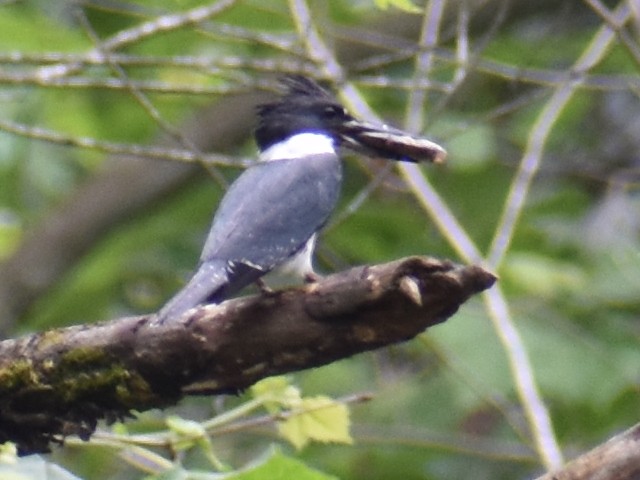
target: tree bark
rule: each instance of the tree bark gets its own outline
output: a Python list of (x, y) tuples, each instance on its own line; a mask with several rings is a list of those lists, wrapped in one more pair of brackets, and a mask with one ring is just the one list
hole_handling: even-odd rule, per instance
[(560, 470), (546, 474), (536, 480), (640, 480), (640, 423), (626, 431), (614, 437), (605, 443), (584, 454), (570, 462)]
[(428, 327), (445, 321), (472, 295), (488, 288), (495, 282), (495, 276), (479, 267), (465, 267), (425, 257), (412, 257), (381, 265), (359, 267), (329, 276), (317, 283), (264, 295), (251, 296), (193, 309), (174, 322), (158, 324), (154, 315), (124, 318), (98, 324), (69, 327), (0, 342), (0, 443), (13, 440), (21, 454), (47, 451), (51, 442), (61, 442), (66, 435), (76, 434), (85, 439), (90, 438), (99, 419), (110, 421), (128, 416), (129, 411), (171, 406), (184, 396), (238, 392), (264, 377), (318, 366), (365, 351), (410, 339)]

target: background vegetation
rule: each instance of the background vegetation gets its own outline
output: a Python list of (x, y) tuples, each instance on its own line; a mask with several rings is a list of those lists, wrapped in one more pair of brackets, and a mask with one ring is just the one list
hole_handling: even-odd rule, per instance
[[(168, 412), (148, 412), (114, 429), (106, 425), (90, 444), (72, 439), (52, 455), (12, 463), (11, 447), (4, 447), (6, 473), (55, 478), (143, 478), (211, 478), (214, 470), (234, 471), (262, 463), (264, 469), (239, 475), (246, 478), (309, 478), (531, 478), (637, 422), (640, 414), (640, 195), (638, 187), (640, 160), (640, 11), (635, 1), (434, 0), (429, 2), (262, 0), (99, 0), (79, 2), (2, 1), (0, 15), (0, 261), (0, 325), (6, 337), (47, 328), (154, 311), (176, 290), (194, 265), (222, 189), (256, 154), (250, 137), (251, 107), (283, 72), (301, 72), (327, 81), (357, 116), (385, 121), (438, 140), (450, 153), (445, 167), (390, 167), (375, 160), (348, 157), (343, 203), (319, 243), (318, 267), (325, 272), (419, 253), (484, 264), (500, 276), (498, 286), (470, 303), (451, 320), (408, 343), (293, 376), (290, 380), (307, 396), (330, 395), (350, 404), (353, 445), (312, 443), (298, 451), (279, 437), (273, 407), (230, 418), (216, 416), (252, 402), (255, 392), (238, 397), (193, 399)], [(299, 391), (289, 385), (279, 392), (286, 397)], [(153, 431), (155, 436), (130, 436)]]

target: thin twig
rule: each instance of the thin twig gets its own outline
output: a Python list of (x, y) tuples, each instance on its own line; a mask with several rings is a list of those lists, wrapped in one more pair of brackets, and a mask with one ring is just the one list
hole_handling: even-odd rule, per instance
[(235, 159), (226, 155), (214, 154), (207, 154), (200, 156), (192, 151), (188, 150), (163, 147), (151, 147), (138, 144), (127, 144), (98, 140), (94, 138), (62, 134), (52, 130), (0, 119), (0, 130), (9, 133), (32, 139), (60, 145), (89, 149), (110, 154), (120, 154), (192, 163), (198, 161), (214, 165), (234, 167), (245, 167), (254, 162), (247, 159)]
[[(507, 353), (517, 392), (531, 426), (536, 446), (542, 462), (549, 468), (555, 467), (563, 460), (553, 432), (549, 415), (539, 394), (533, 375), (533, 370), (522, 341), (509, 316), (506, 312), (506, 299), (496, 288), (496, 304), (503, 304), (505, 315), (500, 316), (501, 322), (494, 322), (499, 338), (514, 338), (514, 343), (502, 342)], [(468, 262), (483, 262), (482, 256), (472, 240), (441, 198), (428, 182), (418, 166), (407, 164), (402, 164), (398, 167), (417, 199), (452, 246)], [(325, 62), (325, 70), (335, 70), (337, 63), (311, 23), (306, 6), (302, 0), (291, 0), (291, 4), (299, 8), (292, 13), (304, 26), (305, 38), (304, 42), (315, 62)], [(353, 111), (363, 117), (371, 119), (376, 117), (358, 93), (349, 83), (345, 82), (342, 86), (341, 93)]]
[[(562, 454), (555, 438), (548, 412), (540, 397), (534, 378), (534, 374), (523, 343), (509, 313), (507, 304), (500, 288), (496, 287), (492, 291), (485, 293), (483, 297), (496, 330), (509, 357), (509, 364), (514, 376), (519, 396), (526, 401), (523, 405), (534, 435), (537, 449), (547, 469), (558, 468), (563, 462)], [(508, 249), (518, 220), (523, 210), (531, 183), (540, 166), (545, 144), (553, 126), (580, 84), (580, 76), (556, 90), (541, 113), (530, 134), (528, 145), (509, 193), (501, 219), (488, 256), (489, 265), (497, 268)], [(609, 27), (603, 26), (598, 31), (595, 37), (574, 65), (573, 71), (581, 73), (592, 68), (601, 60), (613, 41), (615, 34)], [(617, 21), (624, 23), (624, 19), (629, 17), (629, 9), (623, 1), (614, 14)]]
[[(501, 7), (497, 13), (496, 24), (492, 24), (484, 42), (475, 43), (472, 57), (467, 65), (459, 65), (459, 52), (443, 47), (434, 47), (431, 52), (436, 60), (454, 68), (466, 67), (470, 71), (486, 74), (496, 78), (507, 80), (511, 86), (519, 83), (550, 87), (559, 87), (567, 82), (567, 69), (537, 68), (523, 66), (489, 58), (479, 58), (481, 53), (499, 24), (506, 15), (505, 8)], [(371, 32), (368, 44), (377, 49), (385, 50), (384, 54), (377, 54), (355, 62), (350, 67), (350, 72), (365, 72), (371, 70), (378, 71), (395, 63), (405, 62), (418, 53), (418, 46), (412, 41)], [(640, 88), (640, 77), (636, 74), (628, 74), (590, 73), (584, 72), (581, 85), (582, 90), (605, 91), (628, 91), (630, 87)], [(390, 78), (383, 76), (370, 76), (360, 75), (356, 83), (389, 88), (399, 88), (409, 91), (415, 79)], [(363, 33), (363, 29), (343, 29), (336, 27), (333, 31), (337, 37), (356, 44)], [(432, 79), (421, 79), (425, 88), (429, 81), (435, 88), (446, 92), (445, 85)]]
[(558, 468), (563, 462), (563, 457), (554, 432), (550, 415), (539, 391), (535, 378), (534, 371), (522, 338), (509, 312), (506, 298), (497, 285), (493, 290), (485, 293), (483, 297), (496, 332), (508, 357), (508, 362), (523, 409), (529, 425), (532, 430), (532, 436), (538, 453), (544, 466), (548, 469)]
[[(498, 267), (507, 251), (512, 239), (516, 225), (522, 213), (531, 183), (535, 177), (542, 161), (542, 157), (547, 139), (560, 115), (582, 82), (583, 73), (593, 68), (601, 61), (615, 39), (615, 33), (609, 26), (603, 25), (598, 31), (589, 45), (574, 65), (570, 71), (575, 73), (561, 86), (557, 88), (538, 117), (530, 133), (526, 149), (508, 195), (502, 215), (488, 255), (488, 264), (494, 268)], [(613, 15), (617, 24), (622, 24), (631, 17), (631, 13), (627, 3), (622, 1)]]
[[(210, 5), (194, 8), (178, 14), (173, 13), (159, 17), (130, 29), (121, 31), (104, 42), (101, 47), (105, 50), (112, 51), (132, 43), (139, 43), (142, 39), (190, 25), (197, 24), (221, 13), (235, 4), (237, 0), (220, 0)], [(76, 71), (80, 65), (74, 63), (48, 66), (39, 69), (38, 74), (42, 79), (56, 77), (66, 76)], [(100, 55), (100, 50), (94, 49), (91, 53), (95, 55)]]
[(287, 33), (281, 34), (276, 34), (253, 30), (223, 23), (209, 23), (210, 27), (206, 29), (200, 28), (199, 32), (216, 38), (222, 36), (229, 40), (262, 45), (278, 51), (299, 57), (302, 61), (304, 58), (298, 45), (296, 35)]
[(428, 350), (434, 353), (440, 362), (466, 385), (488, 405), (500, 413), (514, 432), (524, 444), (531, 446), (532, 443), (525, 425), (519, 412), (512, 408), (511, 401), (503, 396), (490, 391), (485, 382), (476, 375), (476, 372), (471, 371), (463, 366), (457, 356), (448, 349), (442, 348), (437, 340), (434, 340), (432, 336), (426, 335), (419, 335), (418, 340), (430, 349)]
[[(111, 60), (122, 66), (144, 68), (148, 67), (183, 68), (189, 71), (199, 70), (208, 75), (215, 74), (225, 75), (230, 70), (252, 70), (263, 73), (303, 73), (301, 66), (309, 67), (309, 62), (304, 62), (299, 58), (259, 58), (241, 57), (232, 55), (212, 56), (201, 55), (197, 56), (182, 55), (170, 56), (145, 55), (116, 52), (111, 52), (109, 56)], [(107, 64), (108, 60), (105, 56), (95, 54), (95, 52), (81, 53), (49, 52), (35, 53), (19, 51), (15, 52), (0, 52), (0, 64), (24, 66), (57, 63), (74, 63), (81, 64), (83, 68), (87, 66), (102, 66)]]
[(470, 263), (485, 263), (482, 254), (471, 238), (446, 203), (433, 187), (420, 168), (414, 164), (400, 164), (399, 169), (403, 178), (421, 206), (427, 213), (430, 219), (438, 229), (440, 233), (463, 260)]
[(95, 49), (99, 51), (106, 60), (110, 68), (114, 71), (127, 87), (127, 89), (133, 98), (161, 129), (186, 149), (192, 152), (196, 155), (196, 162), (204, 166), (215, 181), (224, 189), (228, 188), (228, 183), (225, 178), (215, 166), (204, 162), (203, 159), (204, 155), (194, 143), (175, 127), (165, 120), (149, 98), (132, 83), (126, 71), (110, 57), (111, 52), (103, 48), (103, 46), (96, 32), (82, 9), (77, 9), (77, 16), (88, 35), (95, 45)]
[[(420, 52), (415, 56), (413, 80), (417, 83), (420, 79), (431, 77), (430, 73), (434, 62), (434, 57), (432, 51), (433, 47), (438, 43), (438, 36), (443, 16), (446, 0), (432, 0), (425, 9), (419, 42)], [(423, 128), (423, 113), (427, 96), (427, 91), (423, 89), (418, 89), (412, 88), (409, 93), (405, 124), (406, 128), (411, 132), (420, 132)]]
[(338, 83), (342, 83), (344, 79), (344, 73), (340, 65), (322, 40), (312, 21), (310, 10), (304, 0), (289, 0), (289, 7), (296, 30), (308, 56), (320, 69), (322, 74)]
[[(636, 39), (632, 38), (628, 32), (622, 28), (627, 19), (625, 17), (620, 24), (620, 18), (616, 18), (600, 0), (584, 0), (594, 11), (616, 34), (621, 44), (626, 47), (629, 53), (634, 59), (636, 64), (640, 65), (640, 47)], [(638, 10), (638, 2), (634, 0), (627, 1), (631, 10), (635, 7)], [(633, 15), (633, 10), (629, 13)], [(637, 10), (634, 15), (637, 15)]]
[[(66, 89), (73, 88), (112, 90), (126, 90), (130, 87), (118, 78), (97, 78), (77, 76), (66, 77), (41, 78), (36, 74), (32, 73), (12, 72), (0, 71), (0, 84), (23, 86), (31, 86)], [(172, 83), (154, 80), (131, 80), (129, 83), (141, 91), (157, 93), (206, 96), (246, 92), (250, 87), (263, 86), (258, 83), (230, 85), (226, 84), (216, 85), (196, 85), (192, 83)]]
[(469, 61), (469, 28), (470, 14), (468, 2), (461, 1), (458, 10), (458, 18), (456, 32), (456, 56), (458, 65), (454, 74), (454, 83), (459, 86), (467, 76)]

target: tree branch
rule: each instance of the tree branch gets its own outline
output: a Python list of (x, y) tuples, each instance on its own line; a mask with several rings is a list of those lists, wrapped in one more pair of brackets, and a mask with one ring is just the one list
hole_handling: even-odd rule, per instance
[(577, 480), (588, 479), (611, 480), (627, 480), (640, 478), (640, 423), (620, 434), (615, 436), (605, 443), (584, 454), (570, 462), (561, 469), (546, 474), (536, 480)]
[(20, 454), (47, 451), (50, 442), (61, 442), (66, 435), (76, 434), (85, 440), (92, 434), (99, 419), (110, 421), (124, 417), (133, 409), (140, 411), (174, 404), (185, 395), (215, 394), (240, 391), (264, 377), (318, 366), (365, 351), (410, 339), (428, 327), (445, 321), (472, 295), (490, 287), (496, 280), (492, 274), (476, 266), (465, 267), (425, 257), (411, 257), (386, 264), (360, 267), (329, 276), (317, 283), (264, 296), (249, 296), (191, 310), (176, 322), (158, 325), (154, 315), (124, 318), (98, 324), (69, 327), (0, 342), (0, 443), (8, 440), (17, 443)]

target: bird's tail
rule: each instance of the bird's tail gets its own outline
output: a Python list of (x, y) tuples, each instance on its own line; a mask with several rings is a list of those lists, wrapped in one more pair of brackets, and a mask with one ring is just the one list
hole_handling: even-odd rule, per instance
[(157, 318), (156, 322), (159, 323), (175, 320), (188, 310), (206, 302), (227, 286), (229, 282), (229, 273), (227, 267), (227, 262), (220, 260), (211, 260), (201, 264), (196, 272), (186, 285), (173, 298), (169, 300), (159, 312)]

